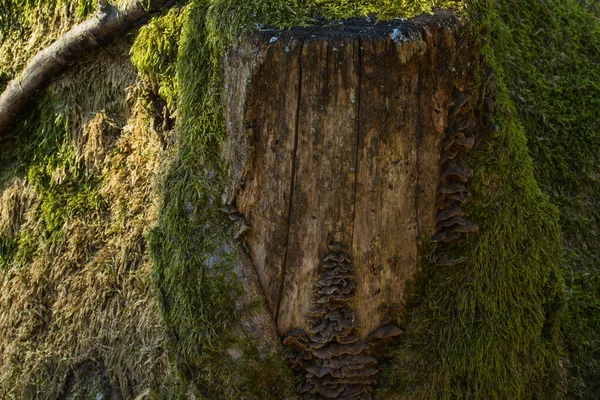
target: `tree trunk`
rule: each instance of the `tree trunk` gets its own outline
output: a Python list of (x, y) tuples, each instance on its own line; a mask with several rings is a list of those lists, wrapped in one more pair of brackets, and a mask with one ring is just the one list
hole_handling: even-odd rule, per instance
[(252, 227), (244, 236), (244, 248), (252, 262), (280, 337), (288, 346), (286, 352), (293, 366), (306, 372), (307, 382), (299, 389), (328, 398), (370, 397), (378, 362), (376, 347), (402, 334), (402, 304), (408, 281), (418, 268), (419, 244), (430, 237), (441, 246), (478, 228), (464, 218), (460, 205), (467, 195), (465, 183), (470, 173), (460, 158), (474, 143), (475, 118), (469, 101), (474, 91), (475, 64), (460, 20), (448, 12), (404, 22), (375, 24), (359, 21), (280, 31), (260, 31), (229, 51), (224, 62), (224, 100), (229, 133), (223, 155), (230, 168), (226, 202)]

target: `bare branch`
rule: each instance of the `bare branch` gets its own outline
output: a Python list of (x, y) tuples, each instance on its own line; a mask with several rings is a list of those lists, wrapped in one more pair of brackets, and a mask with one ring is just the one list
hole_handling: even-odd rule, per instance
[(12, 80), (0, 96), (0, 137), (15, 119), (17, 115), (38, 92), (50, 83), (52, 79), (77, 62), (83, 55), (96, 48), (110, 43), (134, 27), (154, 12), (161, 8), (171, 6), (174, 0), (156, 0), (146, 1), (136, 0), (133, 4), (123, 10), (119, 10), (103, 2), (99, 2), (99, 10), (95, 16), (74, 27), (50, 46), (37, 53), (24, 69), (20, 76)]

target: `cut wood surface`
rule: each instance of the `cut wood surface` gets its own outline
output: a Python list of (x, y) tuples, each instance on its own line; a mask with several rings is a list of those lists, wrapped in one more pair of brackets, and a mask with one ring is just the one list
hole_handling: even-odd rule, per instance
[(382, 324), (378, 307), (397, 305), (402, 302), (407, 282), (417, 269), (419, 242), (435, 232), (436, 196), (440, 178), (440, 152), (454, 93), (470, 79), (468, 53), (460, 44), (461, 23), (453, 14), (441, 13), (404, 22), (374, 24), (359, 20), (323, 26), (258, 32), (229, 51), (224, 68), (226, 117), (230, 131), (223, 155), (230, 166), (230, 186), (225, 200), (235, 203), (252, 227), (246, 239), (247, 252), (255, 267), (281, 336), (296, 328), (310, 330), (306, 318), (313, 307), (312, 297), (317, 281), (319, 264), (333, 241), (348, 247), (354, 266), (358, 289), (352, 305), (361, 324), (360, 335), (364, 339)]

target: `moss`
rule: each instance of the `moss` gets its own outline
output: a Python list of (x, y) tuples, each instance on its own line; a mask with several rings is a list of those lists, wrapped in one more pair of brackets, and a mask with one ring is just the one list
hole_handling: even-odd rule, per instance
[(28, 59), (32, 57), (39, 49), (45, 47), (67, 30), (75, 23), (81, 21), (88, 15), (96, 10), (97, 0), (4, 0), (0, 5), (0, 56), (0, 89), (23, 68)]
[(178, 50), (178, 43), (184, 18), (183, 7), (171, 8), (164, 16), (153, 17), (149, 23), (141, 28), (131, 49), (132, 62), (149, 82), (148, 83), (160, 97), (166, 101), (168, 107), (171, 111), (175, 111), (178, 95), (176, 72), (176, 62)]
[[(179, 142), (173, 161), (161, 179), (162, 196), (159, 221), (149, 238), (155, 265), (154, 278), (157, 285), (164, 318), (168, 327), (172, 355), (183, 377), (193, 384), (202, 398), (243, 398), (250, 393), (257, 393), (255, 398), (278, 399), (289, 393), (291, 385), (284, 385), (287, 368), (280, 368), (285, 365), (280, 355), (268, 360), (258, 360), (256, 349), (247, 345), (242, 346), (245, 355), (242, 363), (232, 363), (225, 353), (232, 346), (239, 347), (239, 338), (227, 333), (237, 318), (234, 300), (241, 290), (231, 270), (235, 255), (220, 250), (228, 236), (229, 220), (221, 210), (220, 197), (225, 171), (219, 160), (219, 146), (225, 135), (217, 88), (218, 54), (213, 54), (207, 28), (207, 7), (200, 2), (196, 2), (186, 11), (187, 19), (180, 44), (178, 77), (181, 90), (179, 106)], [(270, 386), (275, 380), (279, 384)]]
[[(599, 205), (600, 193), (599, 176), (600, 24), (582, 3), (594, 10), (595, 2), (558, 1), (470, 0), (464, 2), (464, 12), (497, 84), (482, 80), (480, 89), (494, 91), (498, 132), (485, 136), (468, 164), (475, 169), (468, 212), (482, 230), (477, 238), (459, 243), (452, 251), (467, 255), (468, 262), (457, 268), (437, 269), (430, 260), (433, 248), (423, 249), (422, 268), (408, 300), (412, 318), (404, 344), (395, 351), (395, 361), (385, 372), (390, 382), (385, 395), (425, 398), (562, 398), (565, 358), (569, 358), (569, 395), (578, 398), (600, 398), (600, 342)], [(153, 275), (161, 308), (173, 372), (147, 372), (165, 397), (181, 398), (191, 383), (200, 398), (243, 398), (280, 399), (292, 394), (293, 377), (280, 354), (263, 361), (248, 339), (235, 337), (230, 331), (238, 316), (232, 302), (241, 290), (231, 271), (234, 255), (221, 251), (230, 225), (219, 208), (226, 168), (220, 161), (220, 146), (225, 136), (219, 92), (219, 59), (229, 44), (248, 31), (262, 25), (288, 26), (311, 23), (314, 16), (338, 19), (377, 13), (380, 18), (407, 18), (440, 7), (461, 7), (454, 1), (356, 0), (266, 1), (194, 0), (153, 19), (139, 33), (131, 50), (131, 58), (146, 83), (146, 88), (163, 98), (172, 114), (177, 109), (176, 147), (168, 149), (169, 164), (159, 177), (160, 204), (158, 224), (148, 237), (154, 262)], [(8, 138), (0, 139), (0, 191), (16, 176), (26, 178), (39, 194), (35, 225), (25, 226), (14, 239), (0, 238), (0, 270), (16, 264), (25, 270), (44, 256), (47, 263), (75, 250), (65, 244), (73, 230), (64, 229), (78, 221), (99, 221), (112, 212), (105, 193), (114, 194), (103, 171), (87, 171), (72, 140), (93, 114), (103, 111), (121, 127), (129, 116), (120, 84), (102, 91), (89, 78), (57, 81), (62, 99), (45, 92)], [(33, 53), (96, 9), (93, 0), (8, 0), (0, 4), (0, 87), (17, 73)], [(29, 347), (29, 354), (40, 356), (39, 369), (14, 373), (37, 382), (35, 390), (55, 394), (68, 378), (63, 365)], [(136, 216), (143, 211), (123, 211), (124, 205), (115, 211), (114, 220), (89, 234), (88, 240), (95, 243), (83, 259), (95, 256), (97, 236), (130, 235), (124, 227), (135, 217), (146, 224), (153, 218)], [(126, 276), (113, 261), (97, 261), (107, 265), (101, 274), (116, 287)], [(226, 363), (224, 353), (234, 346), (246, 355), (239, 364)], [(120, 147), (112, 160), (126, 171), (130, 149)], [(53, 296), (55, 289), (42, 282), (32, 293)], [(115, 74), (115, 68), (94, 64), (96, 74)], [(112, 184), (126, 186), (130, 176), (123, 172)], [(81, 380), (77, 389), (89, 394), (93, 388)], [(152, 199), (136, 194), (137, 203), (150, 204)], [(119, 260), (112, 249), (103, 257)], [(74, 111), (79, 103), (86, 112)]]
[(528, 148), (533, 159), (537, 181), (560, 211), (560, 224), (562, 229), (564, 253), (560, 265), (562, 274), (568, 286), (563, 328), (570, 369), (570, 394), (577, 398), (599, 398), (600, 385), (595, 377), (600, 376), (600, 276), (599, 215), (600, 197), (600, 117), (597, 111), (600, 105), (600, 25), (596, 17), (577, 1), (518, 3), (507, 1), (494, 5), (494, 12), (488, 20), (490, 33), (488, 42), (496, 57), (496, 67), (504, 72), (506, 85), (528, 139)]
[[(133, 398), (142, 388), (152, 385), (161, 395), (168, 393), (182, 397), (186, 391), (175, 373), (170, 372), (166, 354), (164, 330), (150, 281), (150, 263), (144, 240), (145, 231), (155, 220), (152, 183), (161, 152), (158, 136), (149, 126), (149, 120), (141, 111), (135, 97), (141, 91), (136, 85), (135, 70), (128, 59), (129, 44), (124, 41), (91, 55), (82, 63), (75, 66), (41, 93), (0, 145), (0, 184), (4, 191), (15, 178), (21, 180), (36, 193), (36, 200), (17, 232), (2, 250), (0, 278), (0, 360), (0, 398), (62, 398), (68, 395), (70, 385), (75, 398), (92, 393), (99, 382), (92, 372), (79, 371), (79, 366), (90, 361), (103, 367), (102, 383), (113, 391), (103, 390), (105, 397)], [(88, 162), (90, 157), (99, 162)]]
[[(559, 268), (561, 253), (558, 211), (542, 193), (535, 179), (523, 128), (514, 117), (516, 112), (503, 83), (499, 82), (495, 91), (497, 133), (486, 135), (466, 163), (476, 171), (469, 185), (472, 196), (465, 210), (480, 227), (480, 236), (464, 241), (451, 250), (455, 256), (467, 256), (467, 261), (456, 268), (437, 268), (426, 256), (409, 303), (412, 321), (406, 339), (397, 351), (395, 362), (388, 372), (391, 380), (390, 392), (418, 398), (487, 398), (507, 399), (552, 398), (562, 391), (559, 360), (561, 352), (558, 318), (564, 293), (564, 287)], [(489, 64), (493, 66), (495, 60), (489, 48), (483, 48)]]

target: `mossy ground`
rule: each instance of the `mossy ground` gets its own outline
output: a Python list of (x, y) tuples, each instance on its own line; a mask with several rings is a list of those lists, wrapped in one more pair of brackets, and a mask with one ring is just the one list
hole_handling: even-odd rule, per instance
[[(232, 276), (232, 254), (221, 254), (214, 263), (229, 228), (219, 205), (225, 170), (218, 155), (225, 134), (219, 99), (219, 58), (228, 44), (258, 24), (285, 26), (310, 23), (311, 14), (337, 19), (378, 13), (380, 18), (407, 17), (431, 10), (434, 6), (457, 7), (456, 2), (395, 0), (269, 1), (193, 0), (152, 19), (138, 34), (84, 60), (42, 94), (8, 136), (0, 140), (0, 360), (0, 397), (84, 397), (115, 390), (128, 398), (150, 385), (166, 398), (178, 398), (189, 392), (203, 399), (242, 398), (280, 399), (292, 394), (293, 378), (280, 355), (263, 360), (248, 340), (228, 335), (237, 318), (232, 299), (242, 290)], [(496, 398), (517, 399), (561, 397), (600, 398), (600, 279), (599, 264), (600, 134), (600, 24), (589, 9), (575, 0), (468, 0), (461, 7), (496, 82), (481, 78), (481, 88), (496, 96), (496, 133), (486, 135), (468, 162), (475, 172), (468, 212), (481, 228), (481, 235), (452, 249), (468, 256), (467, 264), (453, 269), (434, 269), (424, 248), (422, 271), (415, 281), (409, 305), (412, 324), (403, 345), (397, 349), (395, 363), (384, 372), (390, 383), (380, 394), (421, 398)], [(93, 1), (6, 0), (0, 3), (0, 87), (17, 73), (31, 55), (95, 9)], [(246, 360), (236, 365), (225, 363), (223, 355), (233, 345), (244, 350)], [(175, 130), (168, 121), (176, 118)]]

